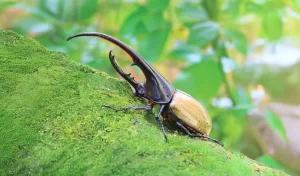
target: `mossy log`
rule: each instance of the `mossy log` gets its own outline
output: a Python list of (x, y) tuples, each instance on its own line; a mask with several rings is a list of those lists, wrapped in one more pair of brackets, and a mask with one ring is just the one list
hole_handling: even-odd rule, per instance
[(118, 107), (130, 105), (142, 105), (146, 103), (133, 96), (129, 85), (124, 81), (110, 77), (104, 73), (72, 61), (63, 53), (48, 50), (32, 39), (22, 36), (10, 31), (0, 31), (0, 165), (0, 175), (240, 175), (285, 175), (283, 172), (269, 168), (250, 159), (239, 153), (229, 151), (214, 143), (193, 139), (170, 130), (168, 131), (169, 143), (165, 143), (160, 127), (155, 121), (153, 112), (134, 111), (122, 112), (117, 113), (109, 109), (101, 108), (102, 104), (107, 104)]

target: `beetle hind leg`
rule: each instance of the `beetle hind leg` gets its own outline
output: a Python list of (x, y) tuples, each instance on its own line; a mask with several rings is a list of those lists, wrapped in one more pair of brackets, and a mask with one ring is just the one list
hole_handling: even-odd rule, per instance
[(185, 127), (180, 123), (178, 122), (176, 122), (176, 125), (180, 127), (182, 129), (191, 137), (201, 137), (197, 135), (192, 133)]
[(178, 126), (186, 132), (190, 137), (194, 137), (205, 138), (210, 140), (222, 146), (223, 148), (224, 146), (224, 144), (217, 140), (209, 137), (205, 135), (196, 134), (192, 133), (185, 127), (181, 123), (177, 122), (176, 123), (177, 127)]

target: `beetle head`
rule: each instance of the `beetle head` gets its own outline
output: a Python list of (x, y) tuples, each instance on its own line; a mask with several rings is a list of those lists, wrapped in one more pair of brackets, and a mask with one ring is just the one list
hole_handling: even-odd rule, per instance
[(141, 83), (139, 83), (136, 90), (138, 91), (136, 92), (138, 96), (144, 97), (142, 96), (144, 96), (146, 91), (145, 92), (145, 88), (143, 84)]

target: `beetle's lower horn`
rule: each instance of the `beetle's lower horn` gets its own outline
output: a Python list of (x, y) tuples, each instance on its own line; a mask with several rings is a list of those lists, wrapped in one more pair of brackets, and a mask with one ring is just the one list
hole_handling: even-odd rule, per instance
[(139, 83), (135, 81), (134, 78), (134, 77), (129, 76), (132, 74), (130, 73), (126, 74), (118, 65), (117, 63), (114, 55), (112, 55), (112, 49), (109, 53), (109, 58), (111, 62), (112, 65), (119, 74), (126, 80), (135, 88), (136, 88), (138, 84)]

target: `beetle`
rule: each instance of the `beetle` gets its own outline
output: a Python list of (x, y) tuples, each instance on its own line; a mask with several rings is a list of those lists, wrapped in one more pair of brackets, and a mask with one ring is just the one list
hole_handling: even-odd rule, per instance
[(117, 72), (132, 86), (135, 91), (135, 95), (143, 98), (149, 101), (149, 104), (145, 106), (128, 106), (120, 109), (116, 109), (108, 105), (103, 105), (103, 107), (110, 108), (119, 111), (125, 111), (130, 109), (137, 110), (152, 110), (154, 105), (160, 105), (159, 111), (155, 118), (160, 125), (166, 142), (168, 141), (164, 126), (160, 118), (161, 114), (163, 117), (163, 121), (169, 124), (172, 124), (180, 128), (191, 137), (199, 137), (199, 138), (213, 141), (222, 146), (224, 145), (218, 140), (208, 137), (212, 127), (211, 120), (205, 108), (196, 100), (191, 96), (184, 92), (176, 89), (137, 52), (126, 44), (115, 38), (106, 34), (94, 32), (87, 32), (71, 36), (66, 40), (68, 41), (74, 38), (84, 36), (93, 36), (102, 38), (116, 45), (126, 52), (133, 60), (131, 66), (135, 65), (139, 67), (145, 76), (146, 80), (145, 83), (139, 83), (131, 77), (131, 73), (127, 74), (119, 67), (114, 56), (110, 50), (109, 54), (109, 58), (112, 65)]

